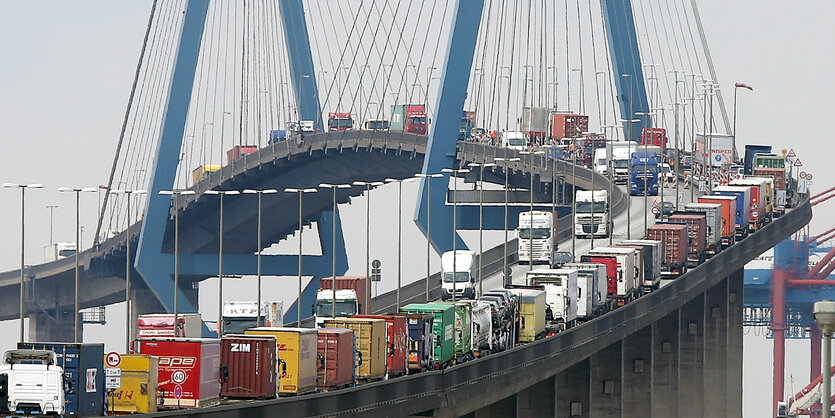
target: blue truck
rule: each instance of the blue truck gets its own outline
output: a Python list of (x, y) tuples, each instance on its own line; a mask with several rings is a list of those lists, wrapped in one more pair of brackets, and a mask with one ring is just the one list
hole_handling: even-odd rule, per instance
[(725, 186), (718, 186), (713, 189), (713, 195), (720, 196), (727, 196), (736, 198), (736, 205), (737, 211), (735, 215), (736, 238), (739, 240), (748, 236), (751, 205), (750, 207), (751, 198), (750, 195), (751, 189), (747, 187)]
[(658, 177), (660, 160), (658, 156), (655, 152), (643, 152), (639, 146), (638, 152), (632, 152), (630, 161), (631, 169), (631, 176), (629, 182), (630, 196), (642, 195), (646, 192), (649, 195), (658, 195)]
[(743, 164), (743, 175), (753, 175), (753, 159), (756, 154), (770, 154), (772, 151), (772, 146), (768, 145), (745, 145), (744, 157)]

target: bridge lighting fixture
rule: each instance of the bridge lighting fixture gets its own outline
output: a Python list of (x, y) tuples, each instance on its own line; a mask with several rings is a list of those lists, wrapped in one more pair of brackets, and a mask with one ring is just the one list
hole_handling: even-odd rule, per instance
[(76, 195), (76, 240), (75, 263), (74, 301), (74, 341), (75, 343), (79, 342), (80, 333), (81, 333), (79, 321), (79, 282), (80, 270), (79, 255), (81, 251), (80, 234), (80, 194), (83, 193), (97, 192), (98, 188), (81, 188), (59, 187), (58, 192), (74, 192)]
[(125, 272), (126, 276), (125, 291), (126, 303), (125, 307), (126, 319), (125, 340), (126, 348), (126, 352), (130, 352), (130, 342), (132, 334), (130, 287), (131, 289), (131, 272), (132, 268), (131, 255), (131, 238), (130, 234), (131, 220), (131, 194), (147, 194), (146, 190), (110, 190), (114, 194), (124, 194), (127, 200), (126, 207), (127, 218), (126, 221), (126, 259)]

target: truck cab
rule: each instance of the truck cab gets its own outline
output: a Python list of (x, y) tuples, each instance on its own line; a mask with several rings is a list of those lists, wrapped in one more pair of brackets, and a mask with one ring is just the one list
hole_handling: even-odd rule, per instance
[(261, 301), (261, 323), (258, 325), (258, 301), (246, 302), (229, 301), (224, 303), (223, 314), (223, 327), (224, 335), (229, 334), (243, 334), (247, 329), (254, 328), (261, 326), (272, 327), (279, 327), (283, 326), (283, 302), (279, 301)]
[(477, 276), (475, 261), (475, 252), (467, 250), (456, 250), (454, 251), (448, 251), (442, 254), (442, 300), (452, 299), (454, 294), (455, 299), (476, 299), (476, 286)]
[(646, 194), (654, 196), (658, 194), (659, 184), (658, 186), (659, 174), (659, 159), (656, 153), (649, 153), (642, 151), (632, 153), (630, 162), (631, 166), (631, 175), (629, 183), (630, 185), (629, 190), (631, 196)]
[(614, 178), (616, 184), (625, 184), (629, 183), (629, 175), (631, 154), (638, 150), (636, 143), (631, 141), (625, 141), (623, 142), (615, 142), (611, 144), (612, 154), (611, 159), (614, 170)]
[(526, 211), (519, 214), (517, 231), (518, 245), (518, 254), (519, 262), (521, 263), (554, 265), (554, 252), (558, 249), (555, 237), (557, 231), (552, 212), (538, 211)]
[(363, 130), (389, 130), (389, 119), (366, 119), (363, 124)]
[(328, 118), (328, 131), (343, 131), (348, 130), (353, 128), (353, 120), (350, 113), (330, 112)]
[[(321, 328), (326, 320), (338, 317), (349, 317), (361, 313), (356, 290), (352, 289), (337, 289), (335, 293), (336, 299), (333, 298), (334, 292), (330, 289), (321, 289), (317, 291), (317, 298), (314, 307), (314, 315), (317, 328)], [(336, 313), (334, 314), (334, 308)]]
[(599, 190), (591, 191), (577, 190), (575, 198), (576, 203), (575, 224), (575, 236), (580, 237), (608, 237), (612, 229), (612, 223), (609, 218), (608, 209), (608, 192), (605, 190)]
[(76, 252), (76, 244), (73, 242), (59, 242), (50, 244), (44, 247), (44, 262), (50, 262), (65, 258), (74, 256)]
[(57, 356), (55, 352), (43, 350), (8, 350), (3, 357), (3, 362), (0, 366), (0, 413), (4, 416), (9, 414), (42, 415), (48, 414), (62, 416), (65, 412), (65, 386), (63, 369), (57, 365)]
[(504, 147), (517, 150), (523, 150), (527, 149), (528, 145), (528, 139), (524, 132), (518, 131), (506, 131), (501, 133), (501, 145)]
[(529, 271), (526, 275), (526, 282), (535, 286), (543, 286), (545, 291), (546, 315), (546, 330), (553, 332), (570, 328), (576, 322), (578, 315), (578, 308), (581, 304), (585, 310), (590, 305), (591, 293), (581, 294), (578, 285), (578, 270), (562, 268), (560, 269), (538, 269)]

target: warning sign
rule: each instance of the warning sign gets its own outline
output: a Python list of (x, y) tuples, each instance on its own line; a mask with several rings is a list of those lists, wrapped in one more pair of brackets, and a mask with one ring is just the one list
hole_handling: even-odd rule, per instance
[(794, 166), (797, 167), (802, 167), (803, 165), (800, 159), (798, 158), (797, 158), (794, 163)]
[(787, 155), (790, 158), (795, 158), (796, 156), (796, 154), (794, 150), (792, 149), (791, 148)]

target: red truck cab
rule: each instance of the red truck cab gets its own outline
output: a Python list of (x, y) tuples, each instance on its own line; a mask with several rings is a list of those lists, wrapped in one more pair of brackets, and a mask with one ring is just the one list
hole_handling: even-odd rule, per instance
[(328, 118), (328, 131), (343, 131), (347, 130), (352, 129), (353, 125), (353, 120), (350, 113), (330, 112)]
[(666, 150), (667, 146), (668, 138), (667, 139), (666, 129), (662, 128), (645, 128), (642, 130), (641, 141), (641, 145), (652, 145), (656, 146), (661, 147), (662, 150)]
[(424, 105), (406, 105), (406, 122), (405, 131), (409, 133), (422, 134), (427, 134), (427, 115)]

